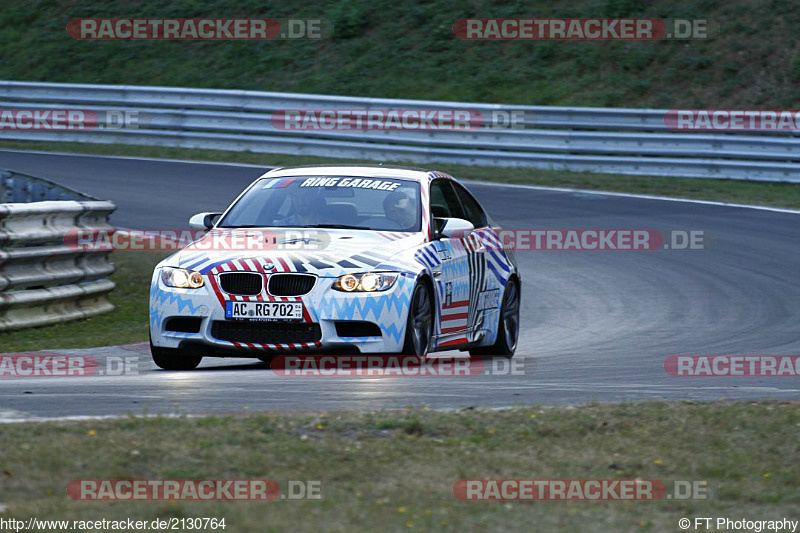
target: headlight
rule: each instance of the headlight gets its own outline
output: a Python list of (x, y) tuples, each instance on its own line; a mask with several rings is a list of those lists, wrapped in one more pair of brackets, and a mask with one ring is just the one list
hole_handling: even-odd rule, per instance
[(199, 272), (187, 270), (182, 268), (164, 267), (161, 271), (161, 279), (164, 284), (171, 287), (180, 288), (189, 288), (196, 289), (204, 286), (204, 280), (202, 276)]
[(362, 274), (348, 274), (341, 276), (333, 283), (333, 289), (346, 292), (368, 292), (383, 291), (387, 290), (393, 286), (399, 276), (398, 272), (371, 272)]

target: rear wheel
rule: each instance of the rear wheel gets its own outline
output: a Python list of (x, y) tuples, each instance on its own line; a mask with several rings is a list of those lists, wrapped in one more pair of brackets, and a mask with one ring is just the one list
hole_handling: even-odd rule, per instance
[(519, 283), (516, 279), (512, 279), (507, 284), (504, 294), (500, 315), (496, 342), (492, 346), (469, 349), (470, 355), (486, 358), (498, 357), (507, 358), (512, 358), (516, 350), (519, 334), (520, 298)]
[(154, 346), (151, 340), (150, 345), (151, 355), (156, 365), (161, 368), (167, 370), (191, 370), (197, 367), (202, 360), (202, 356), (193, 355), (187, 354), (184, 350), (158, 347)]
[(404, 344), (402, 353), (406, 355), (415, 355), (422, 359), (426, 358), (429, 350), (433, 326), (433, 308), (430, 290), (426, 283), (418, 283), (413, 292), (409, 309)]

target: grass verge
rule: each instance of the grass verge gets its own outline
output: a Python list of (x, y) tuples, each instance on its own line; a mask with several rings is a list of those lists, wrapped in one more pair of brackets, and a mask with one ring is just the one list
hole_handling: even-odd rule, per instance
[[(612, 174), (581, 173), (513, 168), (486, 167), (433, 163), (424, 166), (448, 172), (460, 179), (489, 181), (498, 182), (642, 194), (791, 208), (800, 208), (800, 184), (739, 181), (724, 179), (680, 178), (657, 176), (636, 176)], [(19, 150), (33, 150), (90, 154), (245, 163), (269, 166), (283, 166), (351, 162), (373, 164), (377, 162), (279, 154), (260, 154), (249, 152), (235, 152), (159, 147), (71, 143), (0, 141), (0, 149)]]
[[(263, 531), (335, 531), (525, 531), (534, 526), (540, 531), (678, 531), (677, 522), (682, 517), (727, 517), (735, 519), (796, 519), (800, 496), (800, 405), (775, 403), (696, 404), (684, 403), (636, 403), (617, 405), (591, 405), (578, 408), (522, 408), (499, 411), (482, 410), (345, 413), (253, 414), (174, 419), (161, 418), (4, 425), (0, 440), (0, 517), (77, 520), (211, 517), (226, 518), (226, 532)], [(644, 479), (708, 481), (713, 497), (704, 501), (608, 502), (465, 502), (455, 499), (451, 488), (458, 479)], [(288, 480), (320, 480), (322, 500), (257, 502), (74, 502), (64, 492), (69, 481), (83, 478), (105, 479), (248, 478), (277, 480), (284, 492)]]

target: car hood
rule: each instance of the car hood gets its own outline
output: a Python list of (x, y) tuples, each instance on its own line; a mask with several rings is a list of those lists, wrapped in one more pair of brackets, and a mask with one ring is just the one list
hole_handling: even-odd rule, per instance
[(233, 229), (213, 230), (169, 258), (164, 264), (181, 267), (208, 273), (215, 269), (253, 270), (262, 268), (266, 271), (292, 271), (313, 273), (325, 277), (339, 276), (344, 273), (371, 270), (377, 268), (403, 268), (392, 262), (393, 257), (402, 251), (421, 245), (425, 240), (423, 233), (355, 230), (297, 228), (293, 229)]

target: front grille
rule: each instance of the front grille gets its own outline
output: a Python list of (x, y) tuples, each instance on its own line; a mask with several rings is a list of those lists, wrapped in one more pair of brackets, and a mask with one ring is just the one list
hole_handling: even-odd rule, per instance
[(339, 337), (366, 337), (381, 336), (381, 331), (378, 325), (374, 323), (366, 321), (336, 321), (335, 326), (336, 332)]
[(319, 324), (315, 323), (289, 322), (245, 322), (213, 321), (210, 335), (217, 339), (232, 342), (268, 344), (311, 343), (321, 340), (321, 330)]
[(165, 324), (165, 330), (167, 331), (187, 333), (197, 333), (200, 331), (202, 319), (198, 317), (178, 316), (168, 318)]
[(311, 291), (316, 281), (316, 277), (311, 275), (297, 274), (274, 274), (269, 277), (268, 288), (269, 293), (275, 296), (298, 296), (306, 294)]
[(225, 293), (236, 295), (257, 295), (261, 293), (263, 284), (263, 279), (262, 275), (258, 273), (238, 272), (232, 272), (230, 273), (223, 273), (219, 274), (220, 285)]

